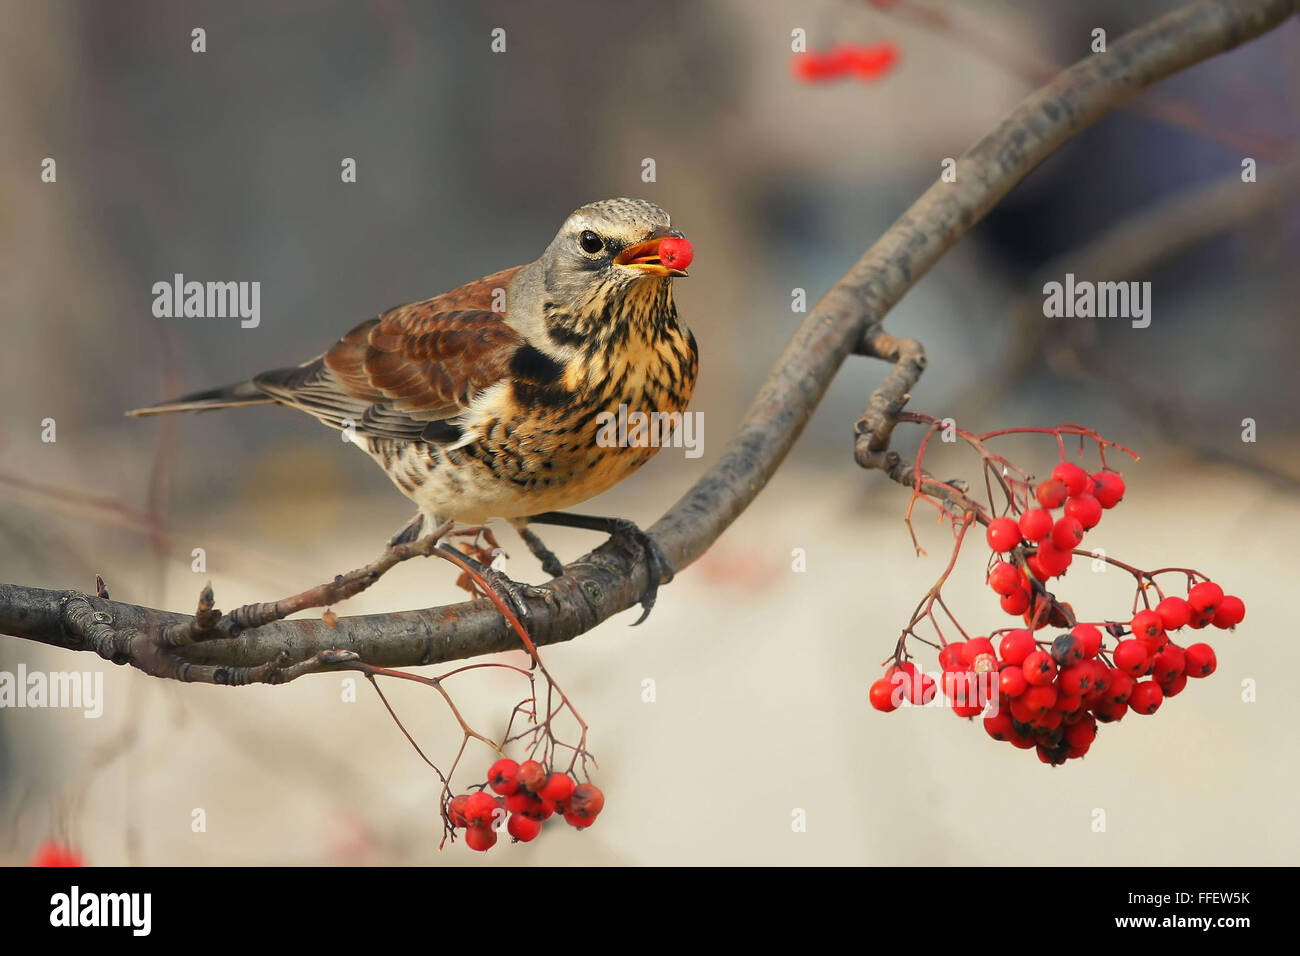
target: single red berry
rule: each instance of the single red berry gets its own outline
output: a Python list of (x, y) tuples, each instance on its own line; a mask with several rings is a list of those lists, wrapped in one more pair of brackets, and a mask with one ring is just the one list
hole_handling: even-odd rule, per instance
[(1043, 571), (1050, 577), (1058, 576), (1066, 570), (1072, 561), (1073, 557), (1072, 551), (1058, 548), (1051, 539), (1041, 542), (1036, 555), (1038, 562)]
[(1059, 747), (1050, 748), (1040, 743), (1037, 746), (1037, 751), (1040, 761), (1051, 766), (1058, 766), (1064, 763), (1069, 757), (1069, 747)]
[(1244, 602), (1238, 597), (1229, 595), (1222, 599), (1212, 621), (1215, 627), (1223, 629), (1234, 627), (1244, 619), (1245, 611)]
[(1003, 668), (999, 673), (999, 690), (1001, 695), (1009, 699), (1018, 697), (1024, 693), (1029, 686), (1025, 678), (1023, 670), (1019, 665), (1010, 665)]
[(1027, 541), (1036, 542), (1043, 540), (1053, 531), (1053, 520), (1051, 514), (1043, 508), (1034, 508), (1024, 512), (1019, 519), (1018, 524), (1021, 536)]
[(517, 842), (529, 842), (536, 838), (542, 828), (541, 822), (519, 814), (513, 814), (507, 824), (507, 831)]
[(869, 692), (869, 699), (871, 706), (881, 712), (888, 713), (896, 710), (901, 702), (902, 696), (901, 692), (895, 698), (895, 690), (896, 684), (891, 678), (883, 677), (872, 683)]
[(1127, 703), (1135, 683), (1130, 675), (1119, 668), (1109, 669), (1110, 684), (1105, 699), (1112, 704), (1117, 705)]
[(1217, 669), (1217, 659), (1214, 651), (1209, 645), (1202, 643), (1196, 643), (1184, 649), (1185, 661), (1184, 673), (1190, 678), (1201, 678), (1209, 676)]
[(534, 760), (528, 760), (519, 765), (517, 776), (519, 785), (533, 793), (537, 793), (545, 784), (547, 777), (547, 773), (544, 767), (538, 762)]
[(1135, 615), (1130, 623), (1130, 627), (1135, 638), (1152, 641), (1159, 641), (1164, 634), (1164, 627), (1162, 617), (1154, 610), (1142, 610)]
[(1015, 747), (1024, 750), (1035, 749), (1036, 743), (1032, 738), (1021, 733), (1013, 724), (1012, 734), (1008, 737), (1008, 741)]
[(933, 699), (937, 690), (937, 686), (932, 678), (920, 671), (912, 661), (907, 661), (887, 672), (886, 676), (899, 682), (905, 697), (913, 704), (922, 705), (930, 703)]
[(994, 592), (1003, 596), (1010, 594), (1021, 587), (1021, 573), (1018, 568), (1008, 562), (997, 562), (990, 571), (988, 577), (988, 584)]
[(1030, 631), (1023, 629), (1015, 629), (1005, 633), (1001, 639), (999, 646), (999, 652), (1004, 662), (1011, 664), (1021, 664), (1029, 654), (1035, 650), (1035, 643)]
[(1052, 682), (1058, 671), (1057, 664), (1047, 652), (1036, 650), (1026, 656), (1022, 664), (1026, 680), (1031, 685), (1045, 685)]
[(1100, 722), (1116, 722), (1122, 719), (1127, 714), (1129, 707), (1127, 703), (1115, 703), (1105, 700), (1094, 707), (1092, 712)]
[(970, 671), (945, 674), (944, 688), (946, 697), (951, 701), (952, 708), (957, 715), (963, 717), (973, 717), (982, 712), (987, 702), (986, 686), (978, 675)]
[(1051, 541), (1057, 548), (1068, 551), (1076, 547), (1082, 540), (1084, 536), (1084, 527), (1077, 518), (1068, 515), (1058, 520), (1053, 526), (1051, 534)]
[(1135, 712), (1146, 715), (1152, 715), (1158, 710), (1164, 699), (1164, 694), (1159, 684), (1153, 681), (1142, 681), (1135, 684), (1127, 705)]
[(1010, 714), (1000, 710), (997, 714), (983, 718), (983, 724), (986, 731), (994, 740), (1008, 741), (1014, 733), (1013, 720)]
[(1058, 692), (1054, 684), (1043, 684), (1029, 687), (1020, 699), (1023, 705), (1040, 717), (1055, 706), (1058, 696)]
[(448, 807), (448, 817), (453, 826), (459, 828), (467, 827), (469, 825), (465, 815), (465, 807), (470, 795), (466, 794), (462, 794), (455, 797), (450, 803)]
[(1093, 528), (1100, 522), (1103, 510), (1101, 504), (1094, 496), (1086, 493), (1070, 497), (1065, 504), (1064, 515), (1077, 519), (1085, 530)]
[(1024, 613), (1030, 606), (1030, 595), (1028, 591), (1022, 588), (1010, 594), (1003, 596), (1000, 600), (1000, 605), (1005, 612), (1013, 616), (1018, 616)]
[(941, 668), (944, 672), (964, 669), (963, 653), (965, 648), (965, 642), (953, 642), (944, 646), (939, 652), (938, 659)]
[(1036, 715), (1019, 697), (1011, 700), (1008, 707), (1014, 720), (1022, 724), (1030, 724), (1036, 719)]
[(1183, 674), (1185, 663), (1185, 652), (1177, 644), (1168, 643), (1153, 659), (1153, 678), (1162, 685), (1170, 684)]
[(1165, 632), (1179, 629), (1187, 625), (1192, 615), (1192, 610), (1187, 601), (1179, 597), (1167, 597), (1156, 606), (1155, 611), (1160, 616)]
[(1113, 657), (1116, 667), (1133, 677), (1139, 677), (1145, 675), (1150, 663), (1150, 657), (1147, 649), (1141, 641), (1136, 639), (1127, 639), (1120, 642), (1115, 649)]
[(1059, 479), (1053, 478), (1039, 484), (1035, 491), (1036, 498), (1045, 509), (1053, 509), (1062, 505), (1069, 494), (1066, 484)]
[(1050, 653), (1060, 668), (1066, 668), (1079, 663), (1084, 659), (1080, 641), (1072, 634), (1062, 634), (1053, 641)]
[(1166, 698), (1174, 697), (1185, 689), (1188, 681), (1188, 676), (1184, 673), (1171, 682), (1161, 685)]
[(1052, 708), (1040, 715), (1034, 725), (1041, 730), (1051, 731), (1056, 729), (1062, 724), (1064, 715), (1059, 708)]
[(1092, 624), (1079, 623), (1072, 628), (1071, 633), (1078, 639), (1083, 659), (1088, 660), (1095, 658), (1099, 652), (1103, 641), (1102, 633)]
[(1091, 672), (1090, 687), (1086, 696), (1091, 700), (1100, 700), (1109, 692), (1112, 681), (1112, 671), (1105, 663), (1098, 659), (1086, 660), (1078, 666), (1088, 668)]
[(1059, 682), (1062, 692), (1071, 695), (1082, 695), (1092, 688), (1092, 669), (1081, 665), (1076, 665), (1061, 670), (1059, 674)]
[(575, 781), (565, 773), (551, 773), (548, 778), (546, 783), (539, 794), (543, 800), (550, 801), (558, 805), (566, 802), (576, 787)]
[(1014, 519), (1005, 516), (992, 520), (987, 529), (986, 536), (989, 546), (996, 552), (1003, 553), (1008, 552), (1015, 548), (1022, 540), (1018, 524)]
[[(604, 795), (596, 786), (589, 784), (583, 784), (576, 787), (566, 806), (565, 819), (573, 825), (580, 827), (589, 826), (593, 822), (604, 807)], [(574, 823), (573, 817), (586, 822)]]
[(1125, 484), (1121, 476), (1114, 472), (1099, 472), (1091, 475), (1092, 483), (1091, 492), (1097, 499), (1104, 509), (1111, 509), (1122, 500), (1125, 490)]
[(517, 791), (519, 787), (518, 777), (519, 765), (516, 761), (508, 758), (503, 758), (493, 763), (488, 772), (488, 785), (495, 792), (502, 795), (510, 795)]
[(555, 802), (530, 794), (528, 801), (520, 812), (524, 816), (540, 822), (550, 818), (556, 811), (557, 807)]
[(497, 808), (497, 804), (491, 795), (484, 791), (479, 791), (469, 796), (465, 804), (463, 814), (470, 827), (491, 825), (493, 815)]
[(482, 852), (486, 851), (496, 844), (498, 837), (497, 832), (490, 826), (472, 826), (467, 830), (465, 838), (467, 844), (471, 849)]
[(1068, 718), (1069, 718), (1081, 711), (1083, 703), (1083, 696), (1078, 694), (1071, 695), (1059, 692), (1055, 706), (1059, 710)]
[(1198, 584), (1191, 588), (1187, 600), (1191, 608), (1193, 618), (1200, 617), (1212, 620), (1224, 598), (1224, 594), (1220, 586), (1212, 582), (1206, 581)]
[(1081, 747), (1085, 748), (1091, 745), (1096, 736), (1097, 730), (1097, 722), (1091, 715), (1085, 715), (1082, 719), (1072, 724), (1065, 730), (1064, 739), (1073, 747)]
[(994, 654), (995, 650), (991, 641), (986, 637), (976, 637), (964, 643), (960, 653), (961, 661), (970, 667), (981, 654)]
[(526, 790), (520, 789), (505, 798), (505, 809), (512, 814), (522, 814), (535, 802), (537, 798)]
[(1065, 484), (1068, 494), (1072, 496), (1081, 494), (1090, 487), (1091, 479), (1086, 471), (1073, 462), (1063, 461), (1052, 470), (1052, 477), (1061, 481)]
[(564, 820), (570, 825), (579, 830), (587, 828), (594, 822), (594, 818), (589, 818), (583, 815), (567, 809), (563, 816)]
[(681, 270), (686, 270), (693, 260), (693, 248), (688, 239), (670, 236), (661, 240), (658, 249), (660, 261), (666, 268)]

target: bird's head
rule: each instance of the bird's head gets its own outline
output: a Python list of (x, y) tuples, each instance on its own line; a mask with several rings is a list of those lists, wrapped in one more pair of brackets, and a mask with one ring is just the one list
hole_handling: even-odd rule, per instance
[(573, 347), (592, 339), (600, 339), (633, 325), (677, 321), (671, 294), (671, 279), (686, 276), (691, 252), (681, 232), (672, 228), (669, 214), (656, 204), (642, 200), (622, 198), (594, 202), (576, 209), (566, 220), (541, 257), (530, 267), (529, 283), (541, 299), (539, 313), (528, 318), (539, 321), (554, 345)]

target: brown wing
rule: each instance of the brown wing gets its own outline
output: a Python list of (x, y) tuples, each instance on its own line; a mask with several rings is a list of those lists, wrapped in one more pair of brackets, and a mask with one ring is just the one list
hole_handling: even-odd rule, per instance
[(506, 287), (519, 266), (484, 277), (434, 298), (394, 308), (354, 328), (324, 355), (300, 367), (265, 373), (253, 379), (255, 385), (280, 403), (303, 410), (335, 428), (344, 428), (349, 420), (359, 434), (413, 441), (448, 442), (460, 437), (454, 420), (479, 393), (508, 375), (511, 358), (524, 339), (504, 321), (504, 314), (492, 311), (493, 290)]

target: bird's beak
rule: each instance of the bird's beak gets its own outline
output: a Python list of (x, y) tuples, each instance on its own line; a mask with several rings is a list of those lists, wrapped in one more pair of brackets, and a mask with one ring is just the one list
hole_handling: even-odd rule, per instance
[(675, 229), (664, 231), (648, 240), (626, 247), (613, 259), (616, 264), (639, 270), (650, 275), (659, 276), (688, 277), (686, 270), (665, 266), (660, 259), (659, 247), (663, 240), (668, 237), (683, 238), (681, 232)]

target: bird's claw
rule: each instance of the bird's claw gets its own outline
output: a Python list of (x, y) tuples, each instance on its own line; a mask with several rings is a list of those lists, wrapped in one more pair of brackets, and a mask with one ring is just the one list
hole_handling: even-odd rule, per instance
[(613, 529), (610, 540), (621, 540), (640, 549), (645, 556), (648, 570), (648, 586), (641, 599), (642, 613), (631, 626), (638, 626), (648, 617), (655, 603), (660, 583), (666, 584), (672, 581), (675, 574), (673, 567), (655, 540), (632, 521), (619, 518), (613, 519)]
[(513, 580), (504, 572), (449, 546), (443, 546), (454, 553), (474, 571), (509, 608), (526, 630), (530, 629), (533, 615), (527, 603), (527, 598), (537, 598), (543, 600), (549, 607), (558, 608), (558, 602), (554, 593), (547, 589)]

